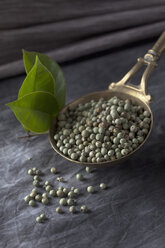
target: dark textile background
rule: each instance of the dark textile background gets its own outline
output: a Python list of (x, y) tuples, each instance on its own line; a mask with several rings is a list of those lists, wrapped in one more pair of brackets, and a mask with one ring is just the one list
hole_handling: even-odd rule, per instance
[(157, 36), (165, 29), (165, 0), (152, 0), (148, 1), (140, 0), (94, 0), (90, 1), (86, 0), (73, 0), (69, 1), (65, 0), (35, 0), (24, 1), (18, 0), (0, 0), (0, 78), (16, 75), (24, 71), (23, 67), (21, 49), (25, 49), (38, 51), (46, 53), (59, 62), (63, 62), (98, 52), (103, 51), (128, 44)]
[[(122, 164), (106, 169), (95, 170), (92, 174), (85, 173), (84, 168), (71, 163), (60, 157), (50, 146), (48, 136), (36, 137), (29, 140), (16, 138), (25, 134), (23, 129), (10, 109), (3, 104), (17, 98), (18, 90), (25, 76), (15, 77), (1, 81), (0, 88), (0, 103), (1, 107), (0, 118), (0, 221), (0, 248), (84, 248), (88, 247), (95, 248), (165, 248), (165, 168), (164, 164), (165, 158), (165, 113), (164, 109), (165, 103), (165, 54), (159, 62), (159, 66), (153, 73), (148, 86), (148, 91), (153, 97), (152, 107), (154, 118), (154, 125), (152, 133), (148, 141), (137, 154)], [(137, 56), (142, 56), (153, 44), (153, 42), (121, 50), (102, 56), (63, 66), (67, 84), (67, 103), (89, 92), (106, 89), (109, 83), (120, 79), (130, 68), (135, 62)], [(27, 205), (23, 199), (25, 195), (29, 194), (32, 188), (32, 178), (27, 174), (28, 168), (37, 167), (44, 172), (43, 180), (50, 180), (56, 189), (60, 184), (67, 187), (75, 186), (81, 189), (82, 194), (77, 200), (76, 207), (78, 211), (82, 204), (86, 204), (91, 212), (87, 214), (78, 213), (73, 215), (68, 212), (68, 207), (64, 207), (65, 213), (59, 216), (55, 211), (59, 200), (56, 198), (52, 199), (50, 205), (45, 207), (40, 203), (35, 209)], [(57, 175), (63, 176), (67, 182), (63, 184), (59, 183), (55, 180), (56, 176), (51, 175), (49, 170), (53, 165), (61, 172)], [(36, 223), (35, 219), (43, 210), (49, 219), (43, 224)], [(87, 185), (94, 185), (98, 191), (96, 194), (90, 195), (86, 192)], [(107, 190), (100, 192), (99, 187), (99, 182), (105, 182), (108, 186)], [(78, 172), (83, 174), (86, 180), (78, 182), (75, 177)], [(28, 157), (33, 157), (29, 162)]]
[[(29, 140), (17, 138), (25, 134), (23, 129), (12, 112), (5, 104), (16, 99), (20, 87), (25, 77), (23, 67), (21, 49), (40, 51), (46, 53), (62, 64), (67, 84), (67, 103), (87, 93), (107, 89), (110, 82), (118, 81), (135, 63), (137, 57), (142, 56), (151, 48), (159, 34), (165, 30), (165, 0), (152, 0), (148, 1), (140, 0), (83, 0), (34, 0), (0, 0), (0, 104), (1, 108), (0, 115), (0, 248), (138, 248), (165, 248), (165, 169), (164, 165), (165, 157), (165, 110), (165, 55), (160, 59), (158, 68), (153, 73), (148, 85), (148, 91), (153, 97), (152, 107), (154, 118), (153, 130), (147, 143), (131, 158), (122, 164), (106, 169), (94, 170), (92, 174), (87, 174), (83, 167), (70, 163), (54, 152), (50, 145), (47, 135), (34, 137)], [(81, 189), (82, 194), (77, 200), (77, 214), (70, 214), (66, 206), (64, 215), (58, 215), (55, 210), (59, 203), (57, 198), (52, 199), (48, 206), (39, 205), (35, 208), (28, 206), (23, 199), (32, 189), (32, 178), (27, 174), (28, 168), (37, 167), (44, 172), (43, 180), (50, 180), (56, 188), (62, 185), (66, 187), (76, 186)], [(55, 166), (67, 183), (61, 184), (55, 180), (56, 176), (50, 175), (50, 168)], [(49, 219), (43, 224), (36, 223), (35, 219), (43, 210)], [(97, 193), (90, 195), (86, 192), (87, 185), (95, 185)], [(81, 204), (86, 204), (91, 211), (87, 214), (83, 214), (79, 211)], [(86, 179), (79, 183), (75, 177), (78, 172), (82, 173)], [(107, 190), (100, 192), (99, 185), (103, 181), (109, 186)], [(29, 156), (33, 160), (28, 160)]]

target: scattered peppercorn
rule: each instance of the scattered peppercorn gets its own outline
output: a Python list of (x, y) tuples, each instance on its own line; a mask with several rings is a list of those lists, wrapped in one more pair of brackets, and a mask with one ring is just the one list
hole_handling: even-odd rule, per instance
[(76, 210), (75, 206), (71, 206), (69, 209), (69, 210), (71, 213), (75, 213), (76, 211)]
[(63, 213), (62, 208), (61, 207), (57, 207), (56, 210), (56, 212), (60, 214)]
[(106, 186), (107, 187), (105, 183), (101, 183), (100, 186), (100, 188), (104, 190), (105, 188), (106, 190)]
[(82, 205), (84, 206), (81, 206), (80, 210), (84, 213), (88, 212), (88, 209), (86, 205)]
[(76, 175), (77, 180), (81, 180), (79, 181), (83, 180), (83, 175), (79, 173)]

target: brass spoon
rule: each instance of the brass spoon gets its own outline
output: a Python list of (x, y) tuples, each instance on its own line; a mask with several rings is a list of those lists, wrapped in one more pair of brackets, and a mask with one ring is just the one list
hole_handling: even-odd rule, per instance
[[(141, 106), (146, 110), (150, 112), (151, 116), (151, 120), (150, 129), (144, 141), (137, 148), (127, 155), (122, 157), (122, 158), (104, 162), (96, 163), (81, 162), (73, 160), (66, 156), (61, 152), (58, 149), (54, 140), (54, 136), (56, 131), (56, 117), (53, 122), (49, 133), (51, 145), (56, 152), (66, 159), (77, 164), (86, 165), (84, 166), (102, 167), (114, 165), (119, 163), (130, 157), (142, 147), (148, 138), (151, 132), (153, 125), (153, 115), (149, 105), (151, 100), (151, 95), (147, 94), (147, 82), (150, 75), (153, 70), (157, 65), (157, 60), (158, 62), (160, 56), (165, 49), (165, 33), (164, 31), (155, 44), (152, 49), (147, 52), (143, 58), (138, 58), (136, 64), (132, 68), (121, 80), (116, 83), (111, 83), (106, 91), (96, 92), (86, 95), (70, 103), (64, 107), (61, 111), (63, 114), (70, 106), (74, 107), (81, 103), (86, 103), (92, 100), (99, 100), (100, 98), (104, 98), (106, 100), (114, 96), (116, 96), (122, 99), (131, 99), (133, 103), (136, 103)], [(142, 76), (140, 84), (137, 86), (129, 84), (126, 84), (139, 70), (143, 65), (147, 66)]]

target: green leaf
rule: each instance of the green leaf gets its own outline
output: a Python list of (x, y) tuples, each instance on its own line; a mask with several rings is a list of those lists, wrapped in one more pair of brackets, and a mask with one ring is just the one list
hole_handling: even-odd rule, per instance
[(39, 56), (36, 56), (36, 60), (34, 65), (25, 79), (19, 91), (18, 98), (20, 98), (33, 92), (38, 91), (42, 91), (50, 93), (54, 95), (54, 79), (52, 76), (52, 75), (47, 69), (40, 61), (38, 57)]
[(58, 114), (59, 109), (58, 108), (57, 102), (53, 95), (49, 93), (45, 92), (33, 92), (17, 100), (7, 104), (14, 112), (17, 118), (23, 125), (26, 129), (36, 133), (43, 133), (50, 129), (50, 127), (54, 117)]
[(24, 63), (25, 67), (27, 73), (29, 73), (33, 66), (34, 65), (36, 56), (38, 56), (41, 62), (51, 73), (54, 79), (54, 94), (60, 108), (60, 110), (65, 106), (66, 92), (66, 87), (65, 80), (63, 72), (57, 63), (53, 60), (47, 56), (43, 54), (35, 52), (29, 52), (25, 50), (23, 50)]

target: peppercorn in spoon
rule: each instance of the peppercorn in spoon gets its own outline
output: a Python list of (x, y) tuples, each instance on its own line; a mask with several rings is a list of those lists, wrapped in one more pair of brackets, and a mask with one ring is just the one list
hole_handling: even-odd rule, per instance
[[(114, 165), (128, 158), (141, 148), (148, 138), (151, 132), (153, 124), (153, 115), (150, 107), (151, 95), (147, 94), (147, 82), (153, 70), (156, 66), (160, 56), (165, 49), (165, 33), (164, 31), (151, 50), (148, 51), (143, 58), (138, 58), (136, 63), (132, 68), (119, 82), (110, 84), (108, 90), (99, 92), (95, 92), (84, 96), (70, 103), (64, 107), (58, 116), (53, 122), (50, 131), (50, 142), (54, 150), (60, 154), (63, 157), (70, 161), (87, 166), (102, 167)], [(147, 66), (142, 76), (140, 84), (137, 86), (127, 83), (140, 69), (143, 66)]]

